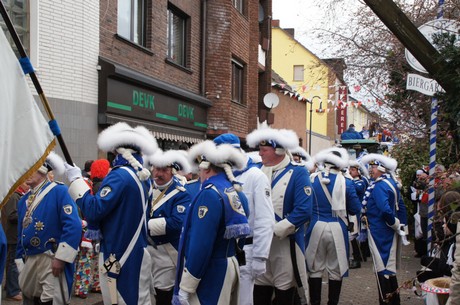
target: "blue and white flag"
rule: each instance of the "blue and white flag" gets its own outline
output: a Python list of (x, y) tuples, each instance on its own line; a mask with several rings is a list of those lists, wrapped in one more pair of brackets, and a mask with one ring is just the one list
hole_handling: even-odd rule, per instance
[(0, 208), (4, 205), (10, 196), (25, 179), (43, 164), (47, 156), (55, 145), (54, 136), (49, 126), (34, 99), (21, 66), (2, 30), (0, 30), (0, 128), (2, 136), (0, 138)]

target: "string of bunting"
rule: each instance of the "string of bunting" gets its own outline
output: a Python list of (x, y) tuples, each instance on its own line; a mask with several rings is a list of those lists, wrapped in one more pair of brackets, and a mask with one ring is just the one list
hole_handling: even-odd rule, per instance
[[(358, 108), (363, 105), (369, 105), (381, 107), (385, 103), (379, 99), (373, 100), (369, 99), (366, 101), (345, 101), (346, 97), (344, 94), (340, 94), (337, 100), (335, 100), (335, 94), (329, 94), (329, 99), (328, 97), (327, 103), (332, 105), (334, 108), (327, 108), (326, 112), (335, 111), (339, 109), (344, 109), (348, 107), (353, 107)], [(300, 92), (296, 91), (295, 89), (288, 85), (283, 83), (279, 83), (273, 82), (271, 86), (279, 89), (279, 91), (285, 95), (289, 95), (293, 99), (306, 102), (308, 99), (302, 96)], [(312, 88), (307, 85), (302, 85), (301, 92), (305, 92)], [(361, 91), (361, 86), (357, 85), (352, 86), (355, 93)], [(346, 90), (348, 86), (339, 86), (341, 89)], [(315, 90), (320, 90), (322, 86), (317, 85)], [(338, 86), (329, 86), (329, 88), (334, 88)]]

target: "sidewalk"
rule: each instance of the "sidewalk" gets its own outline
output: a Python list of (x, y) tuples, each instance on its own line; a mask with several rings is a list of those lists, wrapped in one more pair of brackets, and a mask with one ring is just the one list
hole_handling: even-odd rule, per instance
[[(361, 305), (378, 304), (378, 299), (377, 284), (373, 269), (372, 261), (368, 258), (367, 262), (363, 262), (361, 268), (357, 269), (353, 269), (349, 271), (349, 277), (344, 279), (339, 305)], [(420, 269), (420, 259), (413, 257), (413, 244), (403, 248), (401, 269), (398, 272), (398, 283), (400, 287), (403, 282), (413, 279), (415, 277), (416, 271)], [(401, 304), (406, 305), (420, 305), (425, 304), (424, 300), (420, 297), (416, 296), (412, 290), (408, 289), (401, 289), (400, 293), (401, 297)], [(102, 296), (98, 293), (90, 293), (87, 299), (81, 299), (73, 296), (70, 305), (102, 304)], [(327, 304), (327, 280), (323, 280), (322, 295), (322, 304)], [(3, 299), (2, 305), (17, 305), (22, 303)]]

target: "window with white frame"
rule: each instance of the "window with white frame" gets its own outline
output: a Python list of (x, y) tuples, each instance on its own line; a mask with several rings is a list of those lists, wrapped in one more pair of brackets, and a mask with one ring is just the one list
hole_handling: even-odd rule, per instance
[(177, 64), (185, 67), (187, 65), (186, 54), (186, 50), (187, 16), (182, 12), (174, 8), (168, 8), (167, 29), (167, 40), (168, 46), (167, 51), (167, 55), (170, 60)]
[(146, 46), (146, 0), (118, 0), (118, 16), (117, 31), (118, 35), (134, 43), (142, 46)]
[(294, 65), (293, 70), (293, 81), (304, 81), (304, 66), (302, 65)]
[[(30, 9), (28, 0), (1, 0), (3, 3), (8, 13), (16, 31), (28, 55), (30, 52)], [(0, 26), (5, 33), (7, 38), (16, 54), (17, 54), (17, 49), (7, 29), (6, 24), (0, 15)]]
[(232, 101), (235, 102), (242, 104), (243, 102), (243, 91), (244, 69), (244, 65), (239, 62), (235, 60), (232, 60)]

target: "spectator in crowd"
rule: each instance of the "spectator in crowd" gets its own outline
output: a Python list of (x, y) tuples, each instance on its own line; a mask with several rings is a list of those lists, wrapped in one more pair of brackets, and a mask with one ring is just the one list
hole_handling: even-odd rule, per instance
[(350, 124), (348, 129), (343, 133), (341, 135), (341, 139), (344, 140), (363, 139), (362, 135), (358, 132), (355, 130), (355, 126), (354, 124)]
[(451, 218), (453, 211), (451, 207), (452, 203), (460, 203), (460, 193), (453, 191), (449, 191), (443, 194), (436, 206), (436, 220), (442, 222), (443, 232), (438, 232), (433, 241), (434, 249), (429, 256), (423, 256), (421, 259), (421, 264), (424, 268), (417, 272), (417, 277), (420, 282), (424, 282), (429, 279), (439, 277), (448, 276), (452, 275), (451, 270), (453, 266), (455, 239), (454, 239), (457, 229), (457, 225), (451, 222)]
[(363, 126), (361, 131), (360, 132), (362, 139), (368, 139), (370, 136), (370, 134), (367, 126)]
[(6, 276), (5, 287), (7, 300), (18, 301), (22, 301), (22, 297), (18, 281), (18, 270), (15, 261), (15, 255), (17, 246), (18, 230), (18, 219), (17, 206), (20, 199), (29, 189), (29, 187), (26, 183), (22, 183), (11, 196), (1, 211), (1, 219), (7, 241), (7, 247)]

